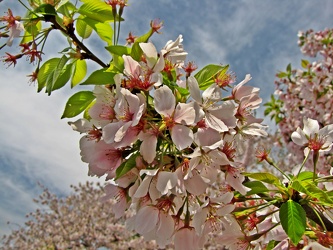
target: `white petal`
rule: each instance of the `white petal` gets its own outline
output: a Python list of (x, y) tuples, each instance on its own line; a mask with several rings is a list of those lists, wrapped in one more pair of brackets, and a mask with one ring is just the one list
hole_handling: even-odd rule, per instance
[(136, 76), (140, 69), (140, 64), (131, 57), (132, 56), (123, 55), (124, 63), (124, 68), (125, 66), (124, 73), (128, 76)]
[(135, 225), (135, 231), (141, 234), (147, 233), (153, 230), (156, 226), (158, 222), (159, 211), (157, 208), (150, 206), (144, 206), (146, 207), (142, 207), (138, 212), (136, 216)]
[(197, 102), (201, 104), (202, 104), (202, 100), (200, 91), (198, 83), (195, 77), (193, 76), (189, 76), (187, 80), (188, 87), (192, 98)]
[(202, 99), (203, 97), (204, 102), (209, 102), (213, 100), (214, 101), (220, 101), (222, 97), (221, 89), (215, 83), (211, 85), (210, 86), (210, 87), (205, 90), (202, 94)]
[(143, 52), (146, 56), (148, 67), (152, 69), (156, 63), (157, 59), (157, 51), (154, 45), (150, 42), (146, 43), (139, 43), (139, 45), (141, 48)]
[(183, 125), (176, 125), (172, 128), (171, 132), (171, 136), (172, 140), (178, 149), (181, 150), (188, 147), (192, 144), (193, 140), (193, 133), (191, 129)]
[(156, 241), (160, 248), (164, 248), (165, 246), (166, 245), (170, 243), (171, 239), (175, 229), (175, 226), (174, 221), (171, 215), (167, 213), (163, 212), (160, 212), (159, 217), (159, 226), (156, 232), (157, 237)]
[(154, 135), (150, 134), (146, 134), (144, 137), (142, 142), (140, 146), (140, 154), (143, 156), (144, 160), (148, 163), (153, 163), (151, 162), (155, 159), (156, 153), (157, 137)]
[(164, 85), (156, 90), (155, 89), (154, 96), (154, 102), (155, 108), (158, 113), (163, 115), (171, 117), (175, 108), (175, 98), (170, 88)]
[(201, 235), (203, 228), (204, 222), (205, 222), (207, 218), (208, 210), (207, 208), (203, 208), (194, 214), (193, 219), (193, 225), (197, 233), (197, 234)]
[(224, 122), (219, 119), (215, 116), (208, 112), (206, 112), (206, 120), (205, 120), (208, 126), (220, 132), (225, 132), (229, 130), (229, 129), (225, 124)]
[(105, 142), (109, 144), (114, 143), (115, 141), (115, 135), (119, 129), (120, 128), (125, 124), (122, 122), (114, 122), (116, 123), (111, 123), (103, 127), (102, 132), (102, 136)]
[(194, 123), (196, 116), (195, 110), (193, 104), (194, 103), (178, 103), (175, 110), (174, 116), (174, 120), (176, 123), (180, 123), (186, 125), (191, 125)]
[(169, 172), (161, 171), (163, 172), (159, 172), (157, 179), (157, 183), (156, 187), (159, 192), (163, 195), (167, 194), (169, 190), (173, 188), (177, 183), (177, 176), (173, 172)]
[(150, 176), (146, 176), (137, 189), (134, 195), (132, 196), (137, 198), (144, 197), (146, 195), (147, 195), (150, 183), (151, 183), (152, 177)]
[(205, 193), (206, 189), (208, 186), (209, 185), (205, 182), (203, 180), (199, 174), (195, 171), (191, 171), (193, 172), (193, 176), (184, 181), (185, 183), (186, 190), (192, 194), (197, 195), (199, 195)]
[(303, 130), (306, 135), (310, 136), (312, 134), (318, 133), (319, 131), (319, 124), (317, 120), (309, 119), (311, 118), (304, 118), (303, 121), (304, 126)]
[(304, 130), (302, 130), (298, 127), (295, 132), (292, 133), (291, 136), (292, 141), (296, 144), (302, 146), (308, 142), (308, 140), (305, 135), (303, 131)]

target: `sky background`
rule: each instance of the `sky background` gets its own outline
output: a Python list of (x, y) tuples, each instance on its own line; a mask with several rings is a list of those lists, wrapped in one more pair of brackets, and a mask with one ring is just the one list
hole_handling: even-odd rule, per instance
[[(228, 64), (237, 77), (237, 82), (241, 81), (249, 72), (253, 78), (248, 84), (261, 88), (261, 96), (265, 102), (274, 91), (275, 73), (285, 69), (288, 63), (299, 69), (302, 56), (297, 45), (297, 34), (299, 30), (333, 28), (332, 12), (333, 0), (230, 0), (185, 0), (181, 1), (169, 0), (129, 0), (129, 7), (125, 9), (121, 37), (123, 45), (129, 31), (138, 36), (148, 31), (150, 20), (157, 18), (164, 20), (164, 26), (161, 35), (154, 36), (152, 40), (159, 51), (168, 40), (175, 40), (179, 34), (183, 34), (185, 50), (189, 53), (187, 61), (194, 61), (200, 69), (207, 64)], [(35, 69), (22, 58), (15, 68), (0, 64), (0, 201), (0, 236), (23, 224), (26, 214), (36, 208), (32, 201), (41, 191), (37, 184), (38, 182), (61, 195), (67, 195), (70, 191), (69, 185), (89, 180), (94, 182), (98, 179), (87, 176), (88, 165), (81, 162), (78, 142), (81, 136), (72, 130), (65, 119), (60, 119), (67, 99), (78, 90), (91, 89), (90, 87), (71, 89), (67, 87), (48, 96), (44, 93), (36, 93), (36, 86), (29, 84), (27, 76)], [(50, 56), (60, 56), (56, 53), (62, 50), (66, 40), (59, 35), (52, 35), (46, 50), (45, 62)], [(15, 15), (24, 15), (25, 11), (16, 0), (5, 0), (0, 3), (0, 16), (5, 14), (8, 8), (12, 9)], [(98, 39), (92, 39), (86, 43), (94, 52), (106, 62), (109, 60), (107, 53)], [(18, 39), (11, 48), (5, 48), (0, 51), (2, 57), (6, 51), (14, 52), (18, 50)], [(6, 42), (5, 38), (0, 38), (0, 46)], [(11, 221), (12, 225), (6, 225), (7, 221)], [(258, 114), (262, 114), (263, 108)]]

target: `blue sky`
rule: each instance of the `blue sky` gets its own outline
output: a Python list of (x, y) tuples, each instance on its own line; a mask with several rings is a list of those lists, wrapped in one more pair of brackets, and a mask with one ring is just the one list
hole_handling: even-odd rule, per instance
[[(129, 7), (125, 9), (125, 21), (122, 27), (122, 42), (130, 30), (137, 36), (147, 32), (151, 19), (158, 18), (164, 21), (163, 33), (152, 38), (159, 50), (167, 41), (176, 39), (179, 34), (183, 34), (185, 50), (189, 53), (188, 61), (194, 61), (200, 68), (209, 63), (220, 64), (229, 64), (232, 71), (236, 73), (239, 82), (248, 72), (253, 76), (250, 84), (261, 88), (261, 95), (265, 102), (274, 91), (275, 74), (280, 70), (284, 70), (287, 64), (291, 62), (295, 67), (299, 67), (302, 56), (297, 45), (297, 31), (311, 29), (318, 30), (333, 26), (331, 11), (333, 7), (333, 1), (329, 0), (312, 1), (308, 0), (231, 0), (211, 0), (207, 1), (195, 0), (180, 1), (164, 0), (129, 0)], [(28, 85), (26, 76), (35, 69), (22, 61), (14, 68), (0, 64), (0, 112), (1, 116), (0, 129), (0, 183), (2, 191), (0, 195), (0, 236), (11, 229), (5, 223), (9, 221), (22, 224), (25, 219), (24, 215), (35, 208), (32, 199), (39, 191), (37, 181), (60, 194), (68, 194), (70, 184), (76, 184), (81, 181), (98, 180), (87, 176), (87, 165), (81, 162), (78, 142), (80, 135), (72, 131), (65, 120), (60, 120), (65, 102), (77, 89), (72, 90), (68, 87), (56, 92), (49, 96), (43, 93), (36, 93), (36, 86)], [(15, 15), (23, 15), (24, 11), (16, 0), (5, 0), (0, 3), (0, 16), (9, 8), (13, 9)], [(53, 36), (48, 48), (49, 53), (53, 55), (62, 50), (61, 46), (65, 40), (58, 36)], [(94, 39), (87, 43), (104, 61), (108, 60), (103, 45), (98, 40)], [(15, 43), (10, 51), (16, 50), (19, 44)], [(7, 47), (0, 51), (2, 56), (7, 49)], [(0, 45), (6, 42), (2, 37)]]

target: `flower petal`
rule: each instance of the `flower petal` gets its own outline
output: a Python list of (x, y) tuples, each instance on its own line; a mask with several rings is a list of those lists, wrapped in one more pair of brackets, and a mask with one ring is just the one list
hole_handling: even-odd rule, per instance
[(192, 144), (193, 140), (193, 133), (191, 129), (183, 125), (176, 125), (172, 128), (171, 132), (171, 136), (172, 140), (178, 149), (181, 150), (188, 147)]
[(156, 111), (160, 114), (171, 117), (175, 108), (175, 98), (170, 88), (164, 85), (156, 90), (155, 89), (154, 98), (154, 103)]

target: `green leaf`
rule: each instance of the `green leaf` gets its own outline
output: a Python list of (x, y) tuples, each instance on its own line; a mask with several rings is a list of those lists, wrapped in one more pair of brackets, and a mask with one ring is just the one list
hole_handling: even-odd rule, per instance
[(110, 45), (114, 42), (112, 40), (113, 34), (113, 30), (109, 22), (103, 22), (97, 21), (91, 18), (87, 17), (86, 17), (81, 20), (83, 21), (93, 29), (103, 41), (107, 42), (108, 45)]
[(229, 66), (230, 65), (223, 65), (225, 66), (219, 65), (217, 65), (211, 64), (206, 66), (198, 72), (194, 76), (198, 82), (199, 86), (199, 88), (203, 90), (209, 87), (213, 82), (213, 77), (222, 72), (226, 72), (228, 70)]
[(301, 206), (301, 205), (291, 200), (289, 200), (281, 206), (279, 212), (280, 219), (282, 227), (293, 243), (296, 246), (302, 237), (306, 229), (306, 214), (304, 210)]
[(139, 43), (135, 42), (132, 47), (131, 53), (131, 57), (135, 60), (138, 61), (140, 61), (141, 57), (143, 53), (143, 52), (140, 46), (139, 47)]
[(286, 70), (289, 76), (291, 73), (291, 68), (292, 70), (291, 65), (290, 63), (289, 63), (286, 68)]
[(91, 102), (84, 111), (83, 118), (90, 121), (91, 119), (91, 117), (89, 113), (89, 109), (96, 103), (96, 100), (95, 100)]
[(278, 243), (274, 240), (273, 240), (269, 241), (269, 242), (266, 247), (266, 250), (272, 250), (277, 244)]
[(314, 198), (323, 205), (330, 206), (328, 207), (333, 207), (333, 201), (326, 191), (322, 190), (312, 183), (312, 179), (302, 181), (298, 180), (293, 181), (291, 185), (292, 188), (302, 193), (306, 194), (311, 197)]
[(47, 80), (49, 76), (55, 69), (57, 67), (60, 60), (60, 58), (52, 58), (44, 63), (39, 70), (37, 80), (38, 84), (38, 88), (37, 91), (39, 92), (45, 87)]
[(51, 15), (56, 16), (57, 14), (57, 13), (53, 5), (49, 4), (42, 4), (38, 6), (34, 11), (34, 13), (45, 15)]
[(27, 43), (33, 41), (36, 36), (38, 35), (42, 28), (42, 24), (41, 21), (29, 21), (24, 24), (25, 30), (23, 37), (21, 41), (21, 44)]
[(84, 39), (89, 38), (91, 34), (93, 29), (88, 25), (87, 24), (84, 20), (83, 16), (79, 16), (76, 22), (76, 30), (79, 36)]
[(64, 54), (58, 61), (57, 65), (53, 69), (48, 72), (48, 74), (46, 82), (46, 92), (50, 95), (52, 91), (60, 88), (66, 84), (70, 78), (71, 67), (72, 65), (73, 64), (67, 65), (66, 64), (69, 59)]
[(71, 87), (73, 87), (75, 86), (82, 81), (85, 76), (87, 72), (87, 64), (85, 60), (76, 60), (73, 66), (74, 66), (73, 74), (71, 82)]
[(61, 118), (71, 118), (76, 116), (85, 110), (89, 105), (95, 98), (93, 92), (89, 91), (80, 91), (71, 96), (67, 102), (65, 108), (64, 112)]
[(105, 47), (110, 53), (111, 51), (111, 54), (114, 54), (120, 56), (126, 55), (130, 55), (131, 53), (131, 48), (125, 46), (117, 45), (114, 45)]
[(269, 191), (268, 189), (262, 182), (258, 181), (251, 181), (249, 182), (245, 182), (244, 185), (249, 188), (251, 188), (251, 190), (247, 192), (246, 196), (252, 195), (255, 194), (264, 193)]
[(46, 86), (46, 87), (48, 91), (49, 96), (50, 95), (52, 91), (62, 88), (70, 79), (71, 75), (72, 69), (73, 64), (71, 63), (72, 64), (67, 64), (60, 72), (55, 81), (52, 78), (52, 86), (50, 90), (48, 90), (48, 82)]
[(116, 172), (116, 176), (115, 180), (119, 179), (120, 178), (127, 173), (136, 166), (136, 159), (139, 154), (139, 152), (137, 152), (133, 154), (117, 168)]
[(99, 0), (93, 0), (89, 1), (85, 1), (85, 3), (78, 9), (78, 13), (79, 13), (88, 17), (96, 21), (101, 22), (109, 21), (113, 21), (114, 19), (111, 6), (107, 5), (106, 3)]
[(304, 59), (301, 60), (301, 65), (304, 69), (308, 69), (308, 65), (310, 64), (309, 61), (308, 61)]
[(288, 76), (288, 74), (284, 72), (279, 72), (277, 75), (278, 78), (284, 78)]
[(102, 69), (95, 71), (82, 83), (79, 85), (101, 85), (114, 84), (114, 76), (118, 73), (114, 72), (110, 72), (106, 70), (108, 69)]
[(309, 171), (302, 171), (304, 172), (300, 172), (296, 178), (296, 179), (301, 180), (308, 180), (313, 178), (313, 172)]
[(57, 12), (67, 17), (73, 16), (71, 15), (73, 14), (71, 13), (76, 12), (77, 8), (72, 3), (67, 0), (60, 2), (57, 6)]
[(272, 174), (268, 173), (242, 173), (243, 175), (257, 180), (260, 181), (270, 184), (272, 184), (276, 186), (282, 186), (282, 185), (279, 178)]

